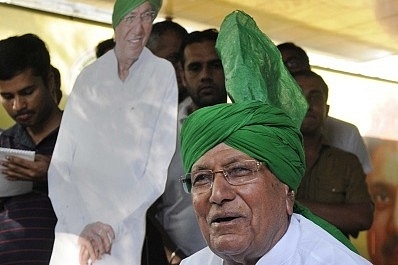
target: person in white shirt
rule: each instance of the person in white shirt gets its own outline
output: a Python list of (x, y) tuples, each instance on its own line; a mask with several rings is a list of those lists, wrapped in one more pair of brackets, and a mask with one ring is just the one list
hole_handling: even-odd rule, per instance
[(172, 63), (176, 71), (176, 75), (179, 91), (179, 103), (188, 97), (186, 89), (182, 83), (181, 69), (180, 58), (180, 52), (182, 43), (185, 38), (188, 34), (187, 30), (181, 25), (175, 22), (170, 19), (165, 20), (154, 24), (149, 38), (146, 46), (157, 56), (166, 59)]
[[(328, 116), (323, 125), (323, 134), (325, 139), (330, 145), (351, 153), (355, 154), (361, 162), (364, 171), (367, 175), (372, 171), (372, 165), (369, 154), (363, 139), (358, 129), (355, 125), (333, 117)], [(281, 54), (283, 62), (291, 74), (303, 71), (311, 70), (311, 68), (308, 55), (302, 48), (291, 42), (287, 42), (276, 45)]]
[(55, 230), (55, 241), (50, 264), (140, 264), (142, 247), (145, 231), (145, 217), (147, 209), (163, 192), (167, 175), (167, 169), (175, 150), (177, 121), (178, 88), (174, 69), (168, 61), (155, 56), (145, 47), (155, 18), (161, 6), (161, 0), (116, 0), (114, 7), (112, 19), (115, 35), (115, 47), (83, 70), (77, 79), (66, 106), (49, 171), (49, 195), (54, 207), (58, 220)]

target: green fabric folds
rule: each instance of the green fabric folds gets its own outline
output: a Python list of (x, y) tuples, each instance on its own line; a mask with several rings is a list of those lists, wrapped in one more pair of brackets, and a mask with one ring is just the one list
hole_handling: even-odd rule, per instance
[(189, 172), (193, 164), (204, 154), (213, 147), (222, 142), (241, 151), (258, 160), (266, 163), (270, 169), (280, 180), (296, 190), (300, 182), (305, 170), (305, 166), (304, 153), (301, 138), (301, 134), (292, 121), (283, 111), (266, 103), (255, 101), (250, 101), (231, 104), (226, 103), (200, 109), (191, 114), (184, 123), (181, 133), (181, 150), (183, 159), (184, 171)]
[(284, 65), (279, 51), (272, 41), (260, 30), (253, 19), (248, 15), (241, 11), (235, 11), (228, 15), (222, 23), (216, 45), (216, 48), (221, 58), (225, 73), (226, 87), (229, 96), (233, 102), (238, 102), (255, 99), (268, 103), (285, 110), (299, 128), (303, 119), (307, 111), (307, 103), (302, 91), (290, 74)]
[(116, 0), (115, 4), (114, 5), (112, 16), (112, 22), (113, 28), (116, 28), (124, 17), (136, 8), (146, 2), (149, 2), (152, 8), (156, 13), (156, 15), (159, 11), (162, 5), (162, 0)]

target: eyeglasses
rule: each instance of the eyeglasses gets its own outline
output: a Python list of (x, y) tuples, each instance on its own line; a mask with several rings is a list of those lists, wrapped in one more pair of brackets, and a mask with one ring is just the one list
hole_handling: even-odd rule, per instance
[(247, 184), (254, 180), (259, 176), (254, 173), (258, 172), (260, 167), (264, 163), (253, 160), (245, 160), (243, 161), (235, 162), (226, 166), (221, 170), (216, 171), (210, 170), (200, 170), (185, 174), (185, 175), (180, 178), (185, 192), (189, 193), (191, 192), (197, 194), (204, 193), (211, 189), (214, 182), (214, 178), (216, 173), (222, 173), (224, 177), (230, 185), (237, 186)]
[(126, 16), (123, 20), (123, 22), (127, 25), (131, 26), (133, 25), (137, 25), (140, 19), (141, 22), (146, 24), (151, 23), (152, 23), (155, 17), (156, 12), (154, 11), (148, 11), (141, 14), (133, 14)]

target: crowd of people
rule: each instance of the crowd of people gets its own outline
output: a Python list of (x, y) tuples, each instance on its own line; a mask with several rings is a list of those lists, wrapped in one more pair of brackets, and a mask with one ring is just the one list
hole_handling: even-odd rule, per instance
[[(371, 228), (368, 242), (374, 240), (375, 233), (383, 233), (382, 228), (372, 227), (373, 223), (381, 224), (390, 217), (374, 217), (374, 213), (382, 212), (383, 199), (374, 176), (380, 174), (390, 181), (390, 176), (371, 169), (385, 163), (382, 155), (369, 155), (364, 141), (355, 125), (328, 116), (328, 87), (323, 78), (312, 70), (308, 56), (302, 48), (291, 42), (275, 45), (256, 25), (253, 19), (241, 10), (227, 15), (220, 28), (189, 32), (181, 25), (169, 19), (153, 23), (162, 5), (162, 0), (115, 0), (112, 17), (113, 37), (99, 42), (95, 49), (96, 60), (81, 71), (62, 111), (59, 106), (62, 96), (60, 72), (52, 63), (47, 45), (39, 36), (29, 33), (0, 40), (0, 94), (2, 105), (15, 124), (0, 133), (0, 147), (35, 151), (35, 160), (31, 161), (12, 156), (1, 162), (1, 173), (7, 181), (0, 188), (0, 260), (6, 264), (49, 264), (53, 265), (122, 264), (162, 265), (175, 264), (243, 265), (282, 264), (370, 264), (356, 249), (350, 239)], [(386, 248), (376, 251), (384, 253), (370, 255), (375, 265), (388, 265), (396, 256), (396, 240), (391, 236)], [(397, 151), (389, 144), (387, 153), (394, 162)]]

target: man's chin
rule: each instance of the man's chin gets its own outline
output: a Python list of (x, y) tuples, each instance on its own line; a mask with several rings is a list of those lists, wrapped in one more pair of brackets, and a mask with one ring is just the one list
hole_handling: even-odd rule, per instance
[(212, 97), (207, 97), (209, 98), (205, 98), (201, 100), (201, 102), (200, 106), (203, 107), (211, 106), (222, 103), (225, 103), (217, 99), (215, 99)]
[(225, 235), (219, 236), (216, 238), (211, 239), (210, 248), (216, 253), (218, 253), (222, 255), (236, 255), (240, 253), (246, 247), (241, 247), (247, 244), (244, 244), (244, 240), (238, 236), (237, 235), (229, 234), (230, 235)]
[(28, 121), (23, 121), (16, 119), (15, 122), (17, 123), (21, 126), (27, 128), (25, 127), (30, 127), (31, 125), (32, 124)]
[(304, 122), (301, 126), (301, 132), (305, 134), (306, 133), (310, 133), (314, 131), (315, 128), (316, 127), (310, 124), (305, 124)]

